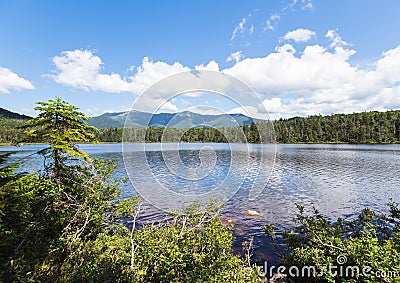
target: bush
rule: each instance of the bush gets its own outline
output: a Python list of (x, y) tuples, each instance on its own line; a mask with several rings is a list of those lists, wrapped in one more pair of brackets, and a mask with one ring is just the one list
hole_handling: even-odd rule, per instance
[[(316, 268), (316, 275), (304, 278), (292, 278), (297, 282), (400, 282), (400, 233), (399, 209), (397, 204), (391, 203), (390, 208), (390, 215), (377, 215), (368, 208), (364, 209), (357, 219), (349, 221), (341, 219), (334, 223), (327, 220), (316, 210), (310, 215), (306, 215), (302, 206), (298, 205), (299, 213), (295, 220), (298, 225), (293, 231), (287, 231), (283, 234), (288, 251), (283, 258), (283, 265), (287, 267), (296, 266), (300, 270), (306, 266), (312, 266)], [(330, 265), (334, 268), (329, 269)]]

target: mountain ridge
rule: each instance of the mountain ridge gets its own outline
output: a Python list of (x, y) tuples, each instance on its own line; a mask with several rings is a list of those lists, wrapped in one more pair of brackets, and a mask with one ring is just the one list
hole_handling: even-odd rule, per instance
[(5, 118), (15, 119), (22, 120), (27, 120), (32, 118), (32, 117), (22, 114), (17, 113), (0, 107), (0, 117)]
[(214, 115), (208, 114), (202, 114), (189, 111), (185, 111), (173, 113), (163, 113), (153, 114), (134, 110), (123, 112), (105, 113), (101, 115), (90, 118), (88, 124), (97, 128), (120, 128), (127, 127), (134, 128), (136, 127), (140, 128), (145, 127), (163, 127), (188, 128), (201, 126), (218, 127), (224, 127), (250, 124), (257, 120), (242, 114), (218, 114)]
[[(203, 126), (208, 127), (221, 127), (252, 124), (251, 123), (257, 120), (242, 114), (202, 114), (189, 111), (185, 111), (173, 113), (163, 113), (153, 114), (136, 110), (131, 111), (115, 112), (107, 112), (100, 115), (92, 117), (88, 120), (88, 124), (97, 128), (122, 128), (125, 126), (133, 128), (156, 127), (164, 127), (187, 128)], [(32, 119), (32, 117), (5, 109), (0, 107), (0, 118), (4, 118), (22, 120)]]

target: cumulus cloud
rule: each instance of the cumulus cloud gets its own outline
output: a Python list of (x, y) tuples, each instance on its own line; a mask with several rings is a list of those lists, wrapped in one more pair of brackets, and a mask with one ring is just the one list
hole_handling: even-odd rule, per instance
[(91, 50), (75, 50), (62, 52), (60, 56), (54, 56), (53, 61), (56, 68), (56, 74), (51, 76), (58, 83), (78, 89), (82, 89), (86, 91), (100, 91), (112, 93), (127, 92), (138, 94), (157, 81), (171, 75), (181, 72), (191, 70), (177, 62), (171, 65), (164, 62), (153, 62), (148, 57), (144, 57), (140, 66), (132, 69), (136, 71), (135, 74), (127, 78), (123, 78), (120, 74), (113, 73), (109, 74), (102, 73), (104, 65), (100, 57), (94, 55)]
[(331, 44), (330, 45), (331, 48), (342, 47), (349, 45), (346, 41), (342, 40), (342, 39), (338, 33), (337, 30), (328, 30), (325, 36), (326, 37), (331, 40)]
[(350, 113), (356, 111), (394, 109), (400, 107), (400, 73), (395, 70), (400, 70), (400, 46), (383, 53), (381, 58), (374, 64), (375, 68), (371, 70), (354, 65), (349, 62), (350, 57), (355, 54), (355, 50), (345, 48), (346, 44), (336, 32), (331, 31), (327, 33), (335, 44), (333, 51), (329, 51), (325, 46), (315, 45), (306, 46), (297, 56), (294, 46), (288, 44), (278, 47), (275, 52), (268, 54), (264, 57), (256, 58), (247, 58), (222, 71), (241, 79), (255, 89), (263, 99), (263, 106), (271, 113), (273, 118), (286, 117), (297, 115), (327, 114), (341, 112)]
[(292, 40), (296, 42), (306, 42), (310, 40), (314, 35), (315, 37), (315, 32), (307, 29), (300, 28), (289, 32), (285, 34), (284, 39), (287, 40)]
[[(137, 67), (135, 75), (128, 77), (131, 82), (129, 91), (135, 94), (141, 93), (147, 88), (158, 81), (172, 75), (186, 71), (190, 71), (190, 68), (184, 66), (180, 63), (176, 62), (171, 65), (160, 61), (154, 62), (147, 57), (144, 57), (141, 66)], [(207, 65), (208, 68), (215, 67), (215, 63), (211, 62)]]
[(235, 61), (236, 63), (243, 59), (244, 58), (244, 54), (243, 56), (242, 51), (238, 51), (231, 53), (228, 57), (226, 61), (226, 62)]
[(57, 83), (85, 90), (85, 91), (96, 90), (107, 92), (121, 92), (129, 90), (129, 82), (121, 78), (120, 74), (102, 74), (101, 71), (103, 67), (103, 61), (89, 50), (75, 50), (73, 51), (65, 51), (61, 53), (61, 55), (53, 58), (53, 62), (57, 69), (56, 75), (51, 75)]
[[(260, 104), (250, 103), (244, 108), (230, 109), (242, 113), (246, 109), (256, 116), (264, 111), (264, 107), (270, 113), (272, 118), (287, 117), (297, 115), (328, 114), (332, 113), (392, 109), (400, 109), (400, 45), (382, 53), (381, 57), (366, 68), (351, 63), (351, 58), (356, 52), (340, 36), (336, 30), (329, 30), (325, 36), (331, 40), (330, 46), (308, 45), (298, 50), (291, 44), (287, 43), (277, 47), (274, 52), (255, 58), (245, 58), (231, 56), (235, 63), (232, 67), (220, 70), (218, 63), (212, 60), (207, 64), (196, 65), (194, 70), (214, 70), (238, 78), (254, 89), (261, 97)], [(105, 74), (102, 60), (90, 51), (85, 50), (65, 51), (53, 60), (58, 70), (53, 77), (57, 83), (89, 91), (98, 90), (114, 93), (125, 91), (135, 94), (139, 94), (154, 83), (167, 76), (190, 70), (190, 68), (178, 62), (171, 64), (159, 61), (154, 62), (145, 56), (140, 65), (133, 70), (133, 75), (125, 78), (118, 74)], [(142, 105), (162, 105), (163, 111), (175, 112), (180, 110), (174, 103), (163, 96), (156, 94), (144, 101)], [(167, 94), (180, 93), (176, 90), (192, 87), (199, 90), (205, 87), (195, 85), (195, 82), (180, 81), (168, 86), (168, 91), (162, 90)], [(229, 90), (229, 82), (215, 81), (211, 75), (206, 88), (211, 90), (225, 85)], [(202, 92), (197, 91), (181, 95), (201, 100)], [(8, 90), (0, 78), (0, 91)], [(34, 87), (26, 82), (25, 88)]]
[(0, 67), (0, 92), (6, 94), (10, 93), (11, 88), (12, 89), (19, 90), (25, 89), (34, 90), (35, 88), (31, 82), (21, 77), (9, 69), (8, 68)]
[(157, 112), (160, 113), (175, 113), (179, 111), (179, 110), (175, 104), (174, 104), (170, 101), (164, 101), (161, 105)]
[(248, 58), (239, 62), (229, 69), (224, 70), (225, 73), (235, 76), (243, 80), (253, 87), (263, 92), (267, 91), (272, 94), (285, 93), (293, 91), (299, 91), (319, 89), (329, 89), (336, 86), (342, 86), (343, 80), (348, 81), (352, 79), (356, 71), (347, 61), (347, 58), (342, 54), (328, 52), (324, 47), (317, 45), (311, 46), (307, 46), (298, 58), (295, 54), (295, 48), (289, 44), (285, 44), (284, 46), (277, 48), (277, 51), (266, 56), (258, 58)]
[(204, 64), (198, 65), (195, 66), (195, 70), (201, 70), (216, 71), (218, 72), (220, 70), (219, 67), (218, 63), (217, 63), (213, 60), (212, 60), (206, 65), (202, 65)]

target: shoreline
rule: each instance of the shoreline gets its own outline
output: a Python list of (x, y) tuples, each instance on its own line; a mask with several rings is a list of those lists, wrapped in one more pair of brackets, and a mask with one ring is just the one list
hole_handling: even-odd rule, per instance
[[(303, 144), (312, 145), (393, 145), (400, 144), (400, 142), (396, 142), (374, 143), (375, 142), (367, 143), (355, 143), (335, 142), (298, 142), (294, 143), (272, 143), (270, 144), (287, 145), (299, 145)], [(200, 141), (186, 142), (170, 141), (166, 141), (164, 142), (126, 142), (124, 143), (131, 144), (150, 143), (154, 144), (163, 143), (219, 143), (217, 142), (206, 142)], [(11, 143), (0, 143), (0, 147), (11, 146), (20, 147), (18, 146), (33, 145), (44, 145), (47, 143), (26, 143), (19, 145), (15, 145)], [(99, 142), (95, 143), (80, 143), (87, 145), (87, 144), (91, 145), (102, 144), (123, 144), (123, 142)], [(249, 143), (252, 144), (261, 144), (259, 143)], [(220, 144), (224, 144), (223, 142), (220, 142)], [(225, 143), (225, 144), (229, 144), (230, 143)], [(247, 143), (242, 143), (245, 144)]]

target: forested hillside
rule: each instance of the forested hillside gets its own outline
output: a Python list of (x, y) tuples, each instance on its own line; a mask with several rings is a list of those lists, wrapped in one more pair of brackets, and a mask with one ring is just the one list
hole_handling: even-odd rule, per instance
[(16, 128), (19, 126), (23, 125), (27, 120), (31, 118), (31, 117), (24, 115), (19, 114), (2, 108), (0, 106), (0, 144), (3, 143), (9, 143), (13, 141), (13, 139), (18, 139), (22, 137), (23, 131)]
[(19, 129), (17, 129), (17, 127), (23, 125), (26, 121), (27, 120), (15, 119), (8, 118), (2, 117), (0, 117), (0, 144), (3, 143), (10, 143), (22, 137), (23, 135), (23, 130)]
[[(321, 116), (297, 117), (286, 119), (281, 119), (273, 122), (277, 143), (396, 143), (400, 142), (400, 110), (395, 111), (379, 112), (366, 112), (350, 114), (338, 114), (327, 116)], [(257, 122), (256, 124), (221, 128), (166, 129), (161, 127), (152, 127), (145, 129), (128, 129), (125, 135), (126, 140), (134, 142), (143, 141), (140, 137), (146, 136), (146, 141), (150, 142), (171, 141), (198, 142), (225, 142), (228, 140), (232, 142), (251, 142), (258, 143), (260, 140), (258, 133), (261, 123)], [(122, 129), (111, 128), (109, 129), (100, 129), (98, 133), (98, 139), (104, 142), (110, 141), (119, 142), (122, 140)], [(243, 129), (244, 136), (240, 133)], [(242, 139), (245, 135), (246, 140)]]
[(108, 128), (123, 128), (124, 126), (130, 128), (159, 127), (165, 127), (167, 126), (181, 129), (190, 128), (197, 125), (207, 125), (218, 128), (239, 125), (248, 125), (255, 121), (251, 118), (242, 114), (225, 114), (209, 115), (186, 111), (175, 113), (157, 113), (155, 114), (133, 110), (132, 111), (126, 112), (106, 113), (102, 115), (90, 118), (88, 124), (99, 129)]
[(0, 107), (0, 118), (7, 118), (14, 119), (23, 120), (32, 119), (29, 116), (17, 113), (4, 109)]
[(258, 122), (253, 124), (234, 127), (214, 128), (203, 127), (186, 129), (157, 127), (141, 128), (129, 128), (125, 129), (125, 132), (120, 128), (99, 129), (97, 133), (97, 140), (104, 142), (121, 142), (124, 134), (124, 141), (129, 142), (212, 142), (219, 143), (224, 142), (243, 143), (247, 142), (254, 143), (260, 143), (261, 140), (266, 141), (266, 140), (270, 141), (274, 140), (267, 135), (260, 137), (260, 133), (272, 133), (274, 132), (268, 129), (264, 131), (258, 129), (267, 127), (271, 128), (272, 127), (271, 123), (264, 123)]
[(395, 111), (379, 112), (366, 112), (350, 114), (337, 114), (329, 116), (311, 116), (306, 118), (298, 117), (287, 119), (281, 119), (274, 122), (276, 137), (278, 143), (367, 143), (388, 143), (399, 142), (400, 130), (400, 110)]
[[(400, 143), (400, 110), (384, 112), (366, 112), (350, 114), (336, 114), (328, 116), (317, 115), (306, 117), (297, 117), (286, 119), (281, 119), (273, 122), (277, 143)], [(184, 129), (156, 127), (142, 128), (132, 128), (126, 129), (125, 140), (131, 142), (158, 142), (162, 141), (205, 142), (249, 142), (256, 143), (260, 142), (259, 132), (264, 132), (259, 128), (271, 124), (259, 122), (235, 127), (211, 128), (202, 127), (198, 128)], [(0, 117), (0, 143), (10, 143), (14, 139), (18, 139), (24, 132), (16, 128), (23, 124), (25, 120)], [(122, 142), (123, 128), (101, 128), (96, 134), (98, 140), (102, 142)], [(271, 140), (267, 138), (263, 140)]]

